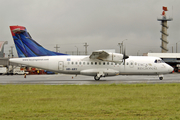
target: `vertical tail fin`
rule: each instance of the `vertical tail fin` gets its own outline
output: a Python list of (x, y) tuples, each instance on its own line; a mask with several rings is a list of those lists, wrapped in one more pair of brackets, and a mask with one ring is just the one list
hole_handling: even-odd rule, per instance
[(51, 56), (62, 55), (66, 55), (66, 54), (54, 52), (52, 51), (50, 51), (44, 48), (34, 40), (32, 38), (28, 32), (27, 31), (25, 27), (21, 26), (10, 26), (10, 29), (13, 37), (17, 52), (19, 57), (30, 57), (47, 56)]

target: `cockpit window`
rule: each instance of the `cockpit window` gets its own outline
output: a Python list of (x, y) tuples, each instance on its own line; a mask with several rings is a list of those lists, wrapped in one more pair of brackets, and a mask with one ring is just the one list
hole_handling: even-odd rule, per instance
[(161, 62), (161, 63), (165, 63), (162, 59)]
[(157, 59), (153, 62), (158, 63), (164, 63), (164, 61), (160, 59)]

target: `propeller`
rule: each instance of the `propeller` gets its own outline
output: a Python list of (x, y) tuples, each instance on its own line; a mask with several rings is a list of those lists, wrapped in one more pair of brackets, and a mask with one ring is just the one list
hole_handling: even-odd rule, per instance
[(125, 60), (129, 58), (128, 54), (127, 56), (126, 54), (126, 50), (125, 48), (123, 52), (123, 56), (124, 66), (125, 64)]

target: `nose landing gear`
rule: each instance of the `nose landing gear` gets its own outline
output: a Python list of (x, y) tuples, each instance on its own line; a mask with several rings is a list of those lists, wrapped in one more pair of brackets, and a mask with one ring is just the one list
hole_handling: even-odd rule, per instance
[(159, 75), (159, 80), (163, 80), (163, 75)]

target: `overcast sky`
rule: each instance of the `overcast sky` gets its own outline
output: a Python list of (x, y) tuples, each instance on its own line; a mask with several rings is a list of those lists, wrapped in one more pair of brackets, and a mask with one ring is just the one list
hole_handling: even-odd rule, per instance
[[(161, 18), (162, 6), (168, 7), (167, 17), (173, 17), (173, 21), (167, 23), (169, 27), (168, 32), (169, 36), (168, 37), (169, 44), (168, 45), (169, 51), (167, 52), (172, 52), (172, 45), (174, 48), (174, 53), (175, 51), (176, 44), (180, 39), (179, 35), (180, 31), (180, 0), (0, 0), (0, 12), (1, 16), (0, 21), (1, 30), (0, 35), (0, 41), (8, 41), (8, 45), (5, 46), (5, 51), (7, 55), (11, 45), (14, 45), (10, 31), (8, 26), (15, 25), (25, 26), (28, 31), (31, 35), (34, 40), (35, 40), (44, 47), (50, 50), (54, 51), (57, 43), (60, 48), (60, 52), (72, 51), (76, 51), (76, 45), (80, 51), (84, 51), (85, 49), (83, 45), (86, 41), (88, 44), (88, 53), (90, 54), (92, 51), (102, 49), (114, 49), (119, 53), (119, 48), (118, 43), (122, 43), (123, 39), (126, 46), (126, 53), (129, 55), (137, 55), (137, 51), (141, 54), (149, 52), (161, 52), (160, 46), (161, 44), (161, 32), (160, 34), (161, 27), (160, 22), (157, 21), (157, 18)], [(180, 52), (180, 42), (177, 47), (179, 47), (178, 52)]]

